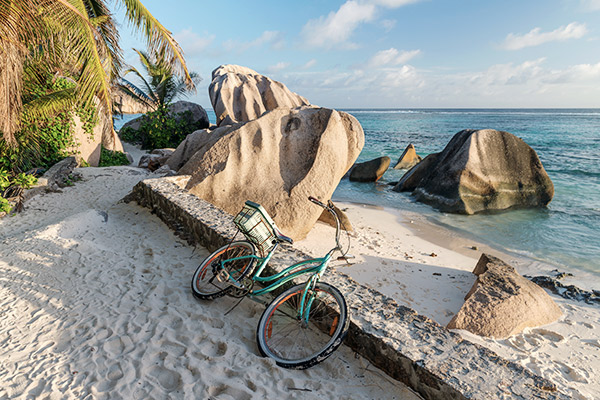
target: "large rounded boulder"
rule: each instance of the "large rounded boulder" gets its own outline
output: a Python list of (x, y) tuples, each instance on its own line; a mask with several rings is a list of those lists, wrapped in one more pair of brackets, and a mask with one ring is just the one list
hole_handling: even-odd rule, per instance
[(443, 151), (435, 156), (418, 164), (405, 174), (411, 179), (402, 179), (393, 190), (400, 191), (412, 191), (417, 200), (434, 206), (445, 212), (472, 214), (484, 211), (526, 207), (545, 207), (553, 198), (554, 186), (535, 151), (521, 139), (507, 132), (487, 129), (485, 130), (463, 130), (454, 136)]
[(255, 119), (267, 112), (279, 108), (291, 109), (311, 104), (305, 98), (291, 91), (282, 83), (273, 80), (256, 72), (249, 68), (236, 65), (222, 65), (212, 72), (212, 81), (209, 87), (209, 95), (216, 115), (217, 125), (221, 126), (241, 122), (247, 122)]
[(308, 196), (314, 196), (323, 200), (329, 200), (341, 179), (357, 158), (364, 144), (364, 133), (358, 121), (349, 114), (329, 109), (312, 107), (302, 107), (294, 109), (277, 109), (247, 123), (234, 125), (225, 134), (217, 130), (210, 133), (210, 137), (177, 173), (181, 175), (192, 175), (185, 189), (232, 214), (238, 213), (246, 200), (257, 202), (265, 208), (285, 234), (295, 239), (304, 238), (316, 222), (323, 210), (309, 201)]

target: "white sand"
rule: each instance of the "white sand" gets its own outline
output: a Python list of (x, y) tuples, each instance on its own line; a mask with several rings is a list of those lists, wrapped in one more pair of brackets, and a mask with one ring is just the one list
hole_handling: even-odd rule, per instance
[[(475, 281), (475, 276), (471, 273), (482, 252), (488, 252), (515, 266), (520, 273), (539, 274), (554, 268), (538, 262), (503, 253), (480, 244), (457, 237), (452, 233), (430, 225), (416, 215), (401, 215), (398, 211), (338, 202), (339, 207), (345, 210), (356, 231), (351, 234), (351, 254), (358, 256), (351, 267), (340, 263), (337, 268), (360, 282), (371, 286), (395, 299), (399, 303), (410, 307), (445, 326), (463, 304), (465, 296)], [(588, 399), (600, 399), (600, 308), (551, 295), (564, 312), (560, 320), (547, 326), (531, 329), (505, 340), (492, 340), (461, 332), (468, 339), (488, 347), (507, 359), (513, 360), (557, 384), (560, 390), (575, 398)], [(332, 246), (334, 228), (319, 222), (306, 239), (294, 245), (308, 253), (319, 254)], [(600, 286), (596, 280), (596, 289)]]
[(84, 180), (62, 191), (35, 197), (28, 202), (24, 213), (0, 221), (0, 398), (83, 399), (162, 399), (166, 398), (207, 399), (340, 399), (414, 399), (419, 398), (403, 385), (391, 379), (344, 346), (322, 364), (305, 371), (286, 370), (276, 366), (272, 360), (260, 357), (255, 342), (255, 329), (263, 307), (248, 299), (226, 316), (234, 300), (226, 298), (211, 302), (200, 302), (193, 298), (188, 286), (194, 269), (207, 253), (203, 248), (194, 249), (179, 239), (154, 215), (138, 205), (117, 203), (148, 172), (128, 167), (80, 169)]

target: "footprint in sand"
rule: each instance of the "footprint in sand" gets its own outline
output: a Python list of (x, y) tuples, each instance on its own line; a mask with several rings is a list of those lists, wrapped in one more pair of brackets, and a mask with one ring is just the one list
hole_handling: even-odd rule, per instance
[(148, 370), (148, 375), (153, 377), (165, 391), (169, 392), (173, 392), (181, 387), (182, 383), (181, 375), (178, 373), (162, 366), (153, 366)]
[(218, 386), (210, 386), (208, 389), (208, 394), (213, 398), (221, 399), (226, 400), (226, 399), (245, 400), (252, 400), (252, 394), (239, 388), (234, 387), (222, 384)]
[(560, 367), (560, 371), (566, 376), (568, 380), (577, 382), (582, 383), (588, 383), (588, 380), (581, 374), (566, 364), (558, 361), (554, 364)]
[(215, 343), (211, 342), (206, 342), (208, 343), (203, 344), (200, 349), (200, 353), (203, 357), (208, 358), (223, 357), (227, 352), (228, 348), (227, 343), (223, 342), (219, 342)]
[(530, 334), (525, 336), (533, 335), (537, 335), (540, 336), (544, 339), (548, 340), (555, 343), (563, 342), (565, 339), (563, 336), (558, 333), (544, 329), (533, 329)]

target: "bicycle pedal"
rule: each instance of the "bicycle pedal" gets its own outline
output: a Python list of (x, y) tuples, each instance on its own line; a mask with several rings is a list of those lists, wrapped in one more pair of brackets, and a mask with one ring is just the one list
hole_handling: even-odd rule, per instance
[(224, 283), (229, 281), (230, 279), (230, 275), (227, 271), (223, 270), (217, 273), (219, 274), (216, 275), (216, 279), (220, 282)]

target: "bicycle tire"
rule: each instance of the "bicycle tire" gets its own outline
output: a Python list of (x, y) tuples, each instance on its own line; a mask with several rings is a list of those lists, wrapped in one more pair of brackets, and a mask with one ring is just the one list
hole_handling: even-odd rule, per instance
[(256, 254), (254, 245), (247, 241), (237, 241), (220, 248), (208, 256), (197, 268), (193, 276), (191, 284), (192, 291), (195, 297), (204, 300), (212, 300), (224, 296), (230, 292), (235, 288), (231, 284), (217, 279), (217, 273), (223, 269), (237, 280), (240, 280), (252, 272), (256, 259), (252, 258), (232, 261), (225, 263), (224, 268), (217, 270), (220, 265), (220, 260)]
[(269, 304), (261, 316), (257, 330), (257, 342), (260, 353), (274, 359), (279, 366), (292, 369), (305, 369), (313, 366), (329, 357), (341, 344), (348, 331), (349, 321), (345, 299), (338, 289), (326, 283), (318, 282), (312, 292), (317, 296), (311, 307), (307, 326), (297, 316), (297, 311), (300, 306), (302, 296), (305, 289), (305, 284), (296, 285), (282, 293)]

